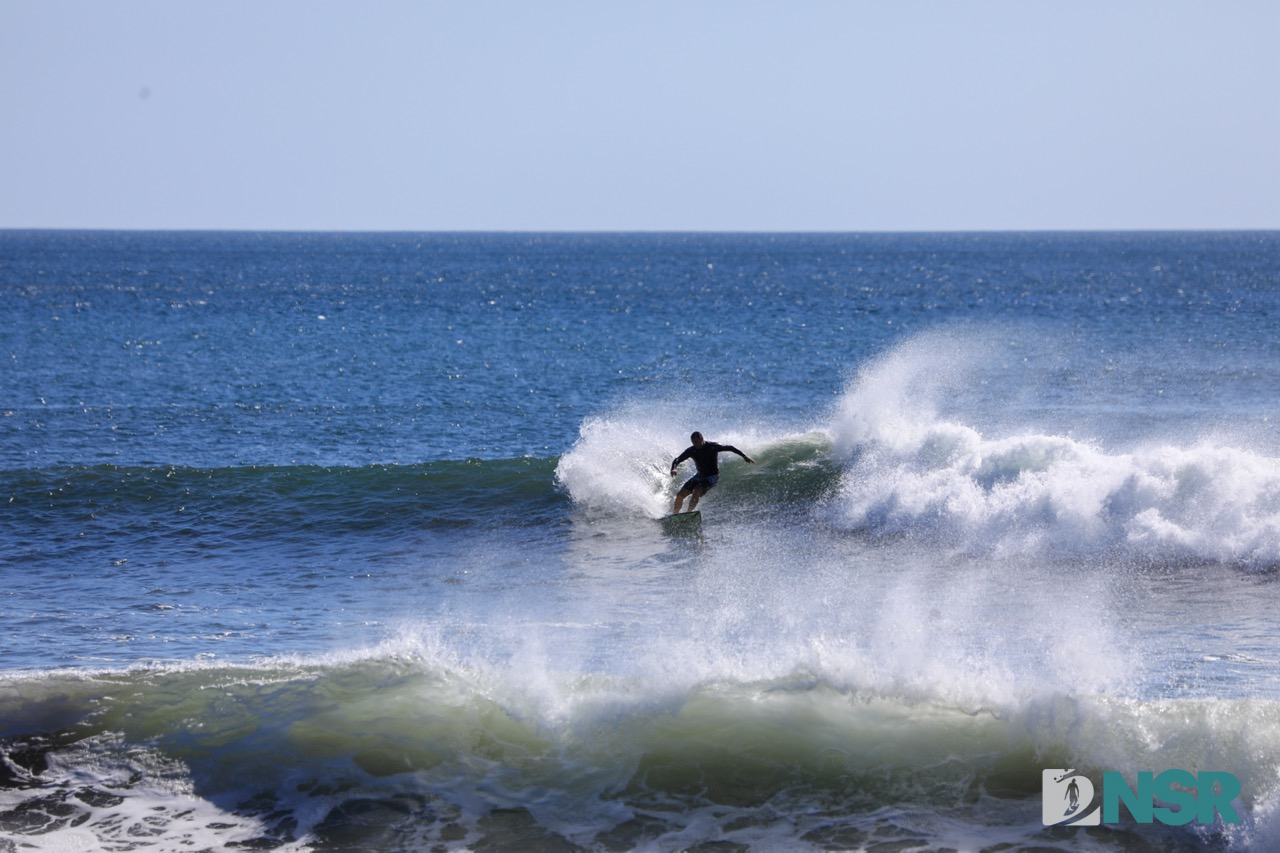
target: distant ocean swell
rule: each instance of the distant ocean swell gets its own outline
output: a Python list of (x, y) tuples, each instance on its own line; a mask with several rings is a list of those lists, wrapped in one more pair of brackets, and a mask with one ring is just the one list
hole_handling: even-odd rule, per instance
[(0, 499), (7, 502), (6, 518), (1, 523), (19, 537), (47, 538), (50, 527), (115, 535), (168, 533), (198, 536), (205, 532), (263, 537), (387, 529), (500, 522), (505, 525), (544, 521), (564, 511), (563, 496), (550, 486), (553, 461), (533, 459), (444, 461), (414, 465), (347, 467), (289, 466), (256, 466), (203, 469), (178, 466), (63, 466), (0, 472)]
[(1196, 849), (1212, 839), (1261, 849), (1276, 836), (1277, 769), (1280, 765), (1280, 706), (1266, 701), (1167, 701), (1032, 696), (1006, 706), (958, 707), (941, 694), (908, 698), (805, 672), (774, 680), (649, 683), (611, 679), (558, 681), (439, 660), (402, 648), (342, 660), (9, 676), (0, 681), (1, 756), (0, 842), (39, 847), (45, 837), (65, 845), (76, 838), (120, 850), (242, 844), (268, 849), (425, 849), (441, 841), (513, 849), (675, 849), (708, 837), (763, 847), (854, 848), (896, 838), (958, 848), (1050, 840), (1037, 819), (1043, 766), (1071, 766), (1093, 771), (1195, 766), (1211, 743), (1214, 761), (1241, 776), (1246, 825), (1172, 828), (1121, 825), (1092, 834), (1090, 845), (1128, 849), (1135, 834), (1173, 850)]

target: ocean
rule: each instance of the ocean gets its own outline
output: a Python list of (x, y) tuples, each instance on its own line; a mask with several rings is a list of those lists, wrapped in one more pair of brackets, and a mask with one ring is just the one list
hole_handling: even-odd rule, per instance
[[(1, 232), (0, 256), (0, 850), (563, 851), (878, 851), (1276, 850), (1280, 832), (1280, 233), (614, 234), (417, 234)], [(1093, 780), (1177, 769), (1234, 775), (1238, 821), (1146, 822), (1129, 808), (1096, 826), (1045, 824), (1048, 769)], [(669, 470), (696, 430), (755, 459), (726, 454), (697, 526), (660, 523), (692, 464)]]

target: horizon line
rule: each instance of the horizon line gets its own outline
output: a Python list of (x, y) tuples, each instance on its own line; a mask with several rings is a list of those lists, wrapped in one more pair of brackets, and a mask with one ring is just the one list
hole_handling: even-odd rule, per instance
[(1280, 227), (1251, 226), (1237, 227), (1021, 228), (847, 229), (665, 229), (661, 228), (599, 229), (458, 228), (454, 229), (375, 228), (207, 227), (63, 226), (0, 226), (0, 233), (154, 233), (193, 234), (348, 234), (536, 235), (874, 235), (1013, 234), (1183, 234), (1206, 233), (1280, 233)]

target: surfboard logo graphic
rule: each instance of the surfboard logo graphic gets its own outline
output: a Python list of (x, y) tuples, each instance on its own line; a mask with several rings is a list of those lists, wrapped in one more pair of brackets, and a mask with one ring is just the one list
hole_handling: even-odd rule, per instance
[(1075, 769), (1043, 769), (1042, 773), (1043, 787), (1042, 816), (1045, 826), (1062, 825), (1095, 826), (1100, 824), (1101, 814), (1099, 803), (1095, 802), (1095, 790), (1091, 781)]

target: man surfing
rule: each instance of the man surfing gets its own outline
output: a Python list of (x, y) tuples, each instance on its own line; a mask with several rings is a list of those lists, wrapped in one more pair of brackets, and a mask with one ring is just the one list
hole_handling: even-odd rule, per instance
[(700, 432), (693, 432), (691, 436), (692, 445), (674, 459), (671, 466), (671, 476), (676, 476), (678, 466), (687, 459), (693, 458), (697, 473), (684, 484), (675, 499), (673, 513), (679, 514), (686, 498), (691, 498), (688, 511), (693, 512), (702, 496), (716, 485), (719, 476), (718, 461), (718, 454), (722, 452), (731, 452), (740, 456), (749, 463), (754, 464), (753, 459), (735, 447), (706, 441)]

